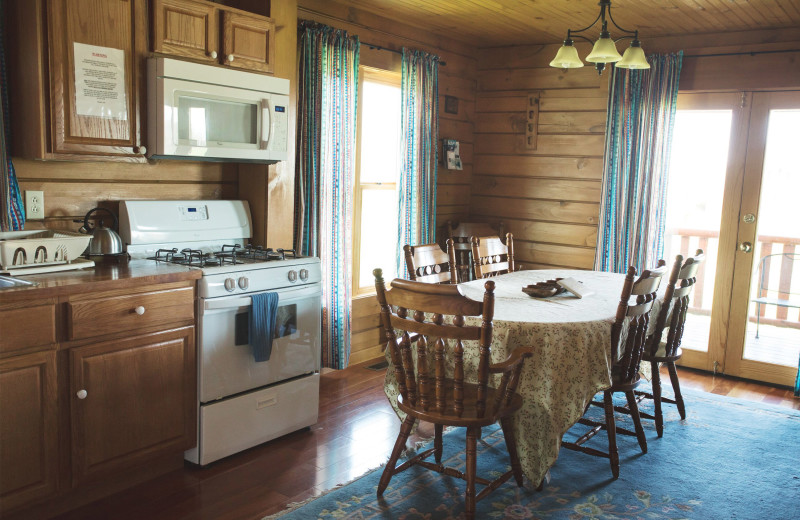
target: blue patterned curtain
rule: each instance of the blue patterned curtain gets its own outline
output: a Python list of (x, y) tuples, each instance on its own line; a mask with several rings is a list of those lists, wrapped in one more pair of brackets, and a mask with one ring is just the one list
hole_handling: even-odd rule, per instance
[(401, 125), (401, 169), (398, 190), (399, 208), (397, 258), (398, 272), (407, 277), (406, 269), (402, 269), (404, 260), (402, 247), (406, 244), (434, 243), (436, 227), (436, 190), (438, 159), (438, 56), (420, 51), (403, 48), (401, 90), (402, 104)]
[(19, 230), (24, 228), (25, 214), (20, 191), (8, 146), (10, 142), (9, 109), (7, 86), (7, 76), (5, 58), (5, 37), (4, 33), (5, 15), (5, 8), (4, 1), (0, 0), (0, 86), (2, 101), (0, 105), (0, 159), (2, 163), (0, 175), (0, 199), (2, 206), (0, 213), (0, 231)]
[(606, 130), (605, 159), (600, 217), (595, 264), (597, 270), (623, 273), (631, 264), (640, 272), (647, 266), (653, 266), (663, 253), (663, 242), (667, 179), (681, 65), (683, 52), (675, 54), (651, 55), (648, 59), (652, 67), (648, 70), (612, 69)]
[(800, 357), (799, 355), (798, 366), (798, 373), (796, 377), (795, 387), (794, 390), (794, 395), (800, 397)]
[(352, 186), (355, 168), (356, 117), (359, 53), (359, 41), (357, 36), (348, 37), (348, 32), (312, 22), (301, 21), (299, 27), (299, 80), (295, 236), (295, 248), (302, 254), (320, 257), (322, 266), (323, 306), (322, 365), (340, 370), (347, 366), (350, 354), (351, 298), (352, 276), (351, 247)]

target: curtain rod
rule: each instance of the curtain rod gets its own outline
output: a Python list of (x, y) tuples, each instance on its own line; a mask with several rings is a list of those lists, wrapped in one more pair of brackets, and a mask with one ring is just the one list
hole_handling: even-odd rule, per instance
[[(400, 51), (384, 47), (376, 44), (372, 44), (367, 42), (362, 41), (361, 44), (367, 46), (371, 49), (373, 49), (381, 51), (381, 50), (399, 54), (402, 54), (402, 51)], [(437, 57), (438, 62), (442, 66), (446, 66), (447, 64), (446, 62)]]
[(800, 52), (800, 49), (786, 49), (784, 50), (756, 51), (742, 52), (721, 53), (711, 54), (689, 55), (684, 55), (684, 58), (698, 58), (709, 57), (732, 56), (754, 56), (758, 54), (772, 54), (779, 53)]

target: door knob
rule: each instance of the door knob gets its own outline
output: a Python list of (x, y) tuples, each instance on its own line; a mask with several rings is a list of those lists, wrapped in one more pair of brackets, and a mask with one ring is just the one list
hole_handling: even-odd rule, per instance
[(233, 62), (234, 60), (234, 56), (233, 54), (229, 54), (228, 56), (227, 54), (227, 59), (229, 62)]
[(749, 242), (743, 242), (739, 244), (738, 249), (743, 252), (748, 253), (752, 252), (752, 244)]
[(134, 308), (136, 314), (141, 316), (142, 315), (145, 313), (145, 307), (140, 305), (140, 306), (135, 307), (135, 310)]
[(82, 400), (86, 398), (88, 394), (86, 390), (82, 389), (76, 393), (76, 394), (78, 398)]
[(218, 55), (216, 51), (211, 51), (209, 54), (209, 55), (212, 59), (216, 59)]

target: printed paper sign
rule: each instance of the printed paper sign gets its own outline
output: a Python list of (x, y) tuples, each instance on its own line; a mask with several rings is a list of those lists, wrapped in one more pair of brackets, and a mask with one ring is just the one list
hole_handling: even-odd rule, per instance
[(75, 103), (77, 115), (127, 120), (127, 100), (125, 90), (125, 56), (123, 50), (105, 47), (74, 43), (75, 85)]

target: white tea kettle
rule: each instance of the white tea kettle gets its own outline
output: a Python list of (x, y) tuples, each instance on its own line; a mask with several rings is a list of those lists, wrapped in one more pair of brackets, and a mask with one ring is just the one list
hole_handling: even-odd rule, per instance
[[(117, 232), (113, 229), (117, 227), (118, 223), (117, 216), (111, 211), (105, 208), (97, 207), (88, 212), (84, 218), (83, 225), (79, 230), (81, 233), (93, 235), (85, 254), (92, 256), (118, 255), (122, 254), (122, 241)], [(94, 213), (104, 211), (113, 218), (113, 228), (111, 228), (105, 227), (102, 219), (97, 220), (97, 224), (92, 228), (89, 223), (90, 216)]]

